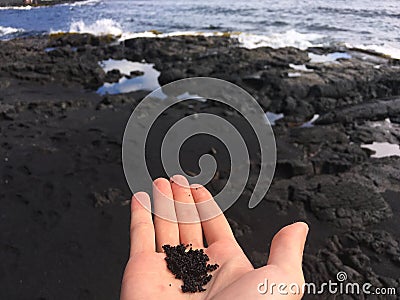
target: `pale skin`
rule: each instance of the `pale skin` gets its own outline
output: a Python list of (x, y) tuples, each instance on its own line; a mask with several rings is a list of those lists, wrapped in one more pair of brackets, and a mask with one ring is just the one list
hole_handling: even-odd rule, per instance
[[(152, 214), (140, 203), (150, 203), (149, 194), (140, 191), (132, 197), (131, 208), (131, 243), (130, 256), (123, 278), (121, 292), (121, 300), (142, 300), (157, 299), (170, 300), (191, 299), (195, 300), (252, 299), (285, 299), (290, 300), (301, 299), (302, 293), (293, 294), (289, 289), (289, 285), (294, 283), (301, 287), (304, 282), (304, 278), (302, 270), (302, 257), (308, 229), (307, 223), (299, 222), (284, 227), (275, 235), (272, 241), (267, 265), (255, 270), (237, 242), (225, 217), (222, 213), (216, 217), (207, 221), (187, 224), (179, 222), (179, 212), (175, 212), (172, 205), (170, 214), (177, 214), (177, 222), (172, 222), (156, 216), (152, 220)], [(205, 286), (206, 292), (188, 293), (182, 293), (181, 289), (182, 281), (174, 278), (174, 276), (167, 268), (162, 246), (166, 244), (175, 245), (182, 244), (192, 244), (194, 248), (202, 248), (209, 257), (211, 264), (218, 263), (220, 267), (212, 273), (213, 279)], [(211, 195), (205, 187), (198, 185), (189, 185), (185, 177), (177, 175), (168, 180), (161, 177), (153, 182), (153, 200), (155, 204), (159, 201), (163, 201), (160, 193), (177, 202), (196, 203), (212, 199)], [(266, 288), (259, 283), (264, 283), (267, 278), (269, 285), (275, 282), (276, 286), (269, 286), (268, 293), (262, 294), (257, 290)], [(287, 283), (286, 289), (281, 286), (282, 293), (277, 290), (280, 283)], [(204, 249), (203, 232), (208, 246)], [(197, 214), (194, 204), (192, 214)]]

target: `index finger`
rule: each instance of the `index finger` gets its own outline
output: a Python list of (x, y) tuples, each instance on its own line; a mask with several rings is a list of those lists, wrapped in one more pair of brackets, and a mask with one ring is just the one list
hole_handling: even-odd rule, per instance
[(131, 228), (130, 226), (131, 245), (130, 256), (140, 253), (147, 252), (155, 252), (155, 235), (154, 228), (151, 215), (151, 206), (150, 199), (148, 194), (143, 192), (135, 193), (132, 198), (131, 207)]

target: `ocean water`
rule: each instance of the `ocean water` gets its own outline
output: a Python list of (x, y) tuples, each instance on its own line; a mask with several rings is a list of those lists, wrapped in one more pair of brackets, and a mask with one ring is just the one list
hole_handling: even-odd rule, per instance
[(280, 47), (289, 46), (305, 48), (315, 45), (320, 46), (340, 43), (338, 44), (374, 50), (400, 59), (400, 1), (396, 0), (355, 0), (351, 1), (339, 0), (332, 1), (322, 0), (291, 0), (271, 1), (249, 0), (245, 1), (233, 0), (196, 1), (192, 0), (89, 0), (84, 2), (37, 8), (30, 7), (10, 8), (0, 8), (0, 39), (8, 39), (20, 36), (53, 32), (83, 32), (120, 35), (124, 38), (139, 36), (155, 36), (149, 31), (156, 30), (166, 35), (191, 33), (212, 35), (224, 32), (233, 32), (233, 36), (238, 38), (244, 46), (250, 48), (262, 46)]

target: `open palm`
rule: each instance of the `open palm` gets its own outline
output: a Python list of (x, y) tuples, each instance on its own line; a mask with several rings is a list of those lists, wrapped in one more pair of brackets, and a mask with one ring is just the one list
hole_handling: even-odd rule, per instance
[[(273, 239), (267, 266), (255, 270), (236, 241), (227, 220), (222, 213), (216, 217), (207, 221), (192, 223), (180, 223), (179, 219), (185, 219), (188, 215), (199, 218), (202, 212), (197, 212), (194, 206), (190, 206), (192, 211), (181, 211), (176, 203), (199, 203), (212, 199), (211, 194), (204, 187), (197, 185), (190, 187), (185, 177), (176, 175), (170, 181), (160, 178), (155, 181), (153, 186), (154, 208), (160, 207), (175, 216), (176, 222), (168, 221), (157, 216), (152, 220), (151, 213), (143, 206), (150, 207), (150, 198), (145, 192), (136, 193), (132, 199), (131, 240), (130, 258), (125, 269), (121, 292), (121, 300), (156, 299), (174, 300), (185, 299), (282, 299), (301, 299), (301, 293), (291, 293), (287, 288), (283, 293), (278, 291), (277, 286), (269, 287), (268, 294), (263, 295), (259, 291), (260, 283), (271, 283), (301, 286), (304, 281), (301, 265), (304, 245), (308, 229), (305, 223), (297, 223), (284, 227)], [(167, 268), (162, 248), (164, 244), (176, 245), (181, 243), (190, 244), (195, 248), (203, 248), (210, 259), (210, 264), (218, 263), (220, 267), (212, 273), (213, 279), (205, 286), (206, 292), (190, 293), (183, 293), (181, 289), (182, 281), (177, 279)], [(209, 247), (204, 249), (203, 232)], [(174, 199), (175, 205), (170, 206), (171, 201), (165, 201), (165, 198)]]

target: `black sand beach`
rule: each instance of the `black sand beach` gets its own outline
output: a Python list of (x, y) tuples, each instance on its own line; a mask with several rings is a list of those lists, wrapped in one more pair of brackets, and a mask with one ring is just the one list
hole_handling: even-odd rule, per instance
[[(370, 151), (360, 146), (374, 142), (400, 143), (400, 61), (357, 50), (346, 50), (352, 57), (322, 64), (309, 62), (308, 52), (320, 55), (344, 50), (338, 49), (315, 48), (304, 51), (293, 48), (259, 48), (250, 50), (238, 47), (238, 42), (227, 37), (202, 37), (138, 38), (119, 43), (108, 37), (72, 34), (60, 34), (0, 42), (0, 130), (1, 134), (0, 233), (0, 299), (118, 299), (121, 280), (129, 249), (129, 201), (131, 194), (124, 176), (121, 163), (121, 143), (126, 122), (136, 105), (148, 92), (140, 91), (125, 94), (100, 96), (95, 91), (113, 76), (105, 74), (98, 62), (109, 58), (151, 62), (161, 73), (158, 82), (162, 85), (178, 79), (195, 76), (208, 76), (224, 79), (243, 87), (257, 99), (265, 111), (285, 114), (274, 127), (277, 144), (278, 161), (274, 181), (264, 201), (252, 211), (246, 207), (259, 167), (256, 144), (246, 124), (238, 114), (214, 103), (194, 101), (172, 108), (157, 126), (161, 129), (188, 114), (205, 111), (217, 114), (234, 123), (247, 135), (252, 155), (252, 172), (248, 187), (238, 202), (228, 210), (227, 214), (239, 242), (254, 265), (259, 266), (266, 262), (268, 244), (275, 232), (282, 226), (298, 220), (305, 220), (311, 226), (304, 259), (306, 281), (320, 283), (335, 279), (338, 271), (345, 271), (353, 282), (369, 282), (376, 287), (395, 287), (400, 296), (400, 184), (400, 157), (373, 158)], [(218, 161), (218, 172), (208, 187), (214, 194), (222, 188), (229, 172), (224, 146), (212, 139), (202, 136), (185, 144), (185, 152), (181, 157), (183, 166), (188, 173), (198, 172), (197, 157), (205, 153), (212, 153)], [(163, 130), (156, 130), (149, 146), (151, 150), (149, 164), (154, 178), (165, 175), (158, 156)], [(316, 114), (321, 115), (313, 126), (301, 126)], [(288, 64), (305, 65), (309, 71), (294, 71)], [(361, 299), (359, 295), (343, 296), (337, 299)], [(119, 80), (118, 72), (113, 72), (114, 80)], [(372, 296), (367, 299), (392, 299)]]

